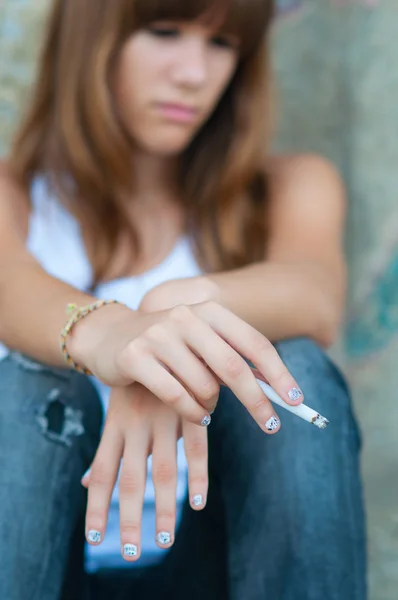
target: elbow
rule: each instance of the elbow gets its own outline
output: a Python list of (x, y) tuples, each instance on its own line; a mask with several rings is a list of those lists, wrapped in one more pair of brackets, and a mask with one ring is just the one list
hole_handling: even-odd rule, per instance
[(343, 261), (341, 261), (337, 275), (332, 276), (328, 275), (318, 282), (317, 293), (314, 293), (315, 304), (313, 306), (313, 315), (317, 314), (318, 318), (313, 320), (314, 338), (317, 343), (325, 350), (329, 349), (336, 343), (340, 336), (344, 324), (345, 308), (347, 288), (347, 276), (346, 267)]
[(344, 310), (340, 303), (334, 302), (329, 302), (323, 305), (323, 309), (321, 312), (320, 317), (317, 323), (316, 330), (313, 335), (315, 341), (325, 350), (330, 349), (338, 339), (342, 329)]
[(314, 335), (314, 340), (318, 343), (320, 347), (326, 350), (330, 349), (337, 340), (339, 332), (340, 332), (340, 328), (334, 328), (330, 327), (330, 328), (323, 327), (318, 330)]

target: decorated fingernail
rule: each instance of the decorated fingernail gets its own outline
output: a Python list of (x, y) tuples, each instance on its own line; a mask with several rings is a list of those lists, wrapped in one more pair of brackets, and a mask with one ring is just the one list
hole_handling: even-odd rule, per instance
[(167, 532), (159, 532), (156, 537), (156, 539), (159, 544), (166, 545), (170, 543), (171, 541), (171, 534)]
[(88, 541), (95, 543), (99, 543), (101, 540), (101, 534), (99, 531), (93, 530), (89, 530), (87, 536)]
[(211, 417), (210, 415), (206, 415), (203, 419), (201, 423), (203, 427), (208, 427), (210, 425), (211, 421)]
[(192, 504), (196, 507), (202, 506), (203, 504), (203, 496), (200, 494), (196, 494), (198, 495), (194, 495), (192, 499)]
[(132, 557), (137, 556), (138, 552), (138, 549), (136, 545), (132, 544), (125, 544), (123, 547), (123, 555), (125, 556)]
[(272, 431), (277, 429), (279, 427), (280, 423), (279, 419), (275, 416), (273, 416), (266, 422), (265, 426), (268, 431)]
[(303, 395), (302, 391), (298, 388), (294, 387), (295, 388), (290, 389), (288, 393), (289, 399), (294, 402), (299, 400), (299, 399), (303, 397)]

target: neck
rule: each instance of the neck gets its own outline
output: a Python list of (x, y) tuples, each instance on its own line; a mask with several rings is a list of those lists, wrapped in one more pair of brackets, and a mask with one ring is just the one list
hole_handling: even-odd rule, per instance
[(162, 204), (166, 201), (176, 200), (178, 196), (177, 181), (178, 159), (174, 157), (170, 158), (157, 157), (155, 156), (136, 151), (132, 158), (133, 173), (134, 177), (132, 195), (134, 200), (134, 204), (137, 208), (140, 206), (154, 206)]

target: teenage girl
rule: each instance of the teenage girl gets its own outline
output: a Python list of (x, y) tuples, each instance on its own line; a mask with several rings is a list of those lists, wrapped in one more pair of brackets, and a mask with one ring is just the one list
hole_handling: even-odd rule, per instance
[[(62, 592), (72, 598), (144, 598), (262, 600), (365, 600), (365, 549), (359, 461), (359, 437), (345, 381), (323, 351), (335, 340), (342, 317), (345, 286), (343, 235), (345, 207), (343, 187), (333, 167), (319, 156), (272, 156), (267, 150), (270, 75), (268, 42), (273, 13), (272, 0), (54, 0), (33, 91), (0, 176), (0, 457), (0, 595), (3, 600), (57, 600)], [(266, 399), (252, 371), (254, 366), (287, 403), (297, 405), (303, 401), (330, 419), (330, 426), (322, 432)], [(83, 531), (87, 544), (84, 580), (77, 579), (77, 541)]]

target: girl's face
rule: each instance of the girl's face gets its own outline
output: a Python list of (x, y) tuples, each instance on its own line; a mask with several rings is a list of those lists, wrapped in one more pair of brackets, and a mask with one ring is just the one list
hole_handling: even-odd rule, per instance
[(237, 65), (239, 52), (238, 43), (236, 39), (215, 32), (196, 22), (162, 22), (153, 23), (148, 29), (135, 32), (122, 48), (117, 64), (114, 83), (114, 90), (117, 109), (123, 124), (137, 145), (144, 151), (163, 156), (173, 156), (185, 150), (194, 136), (211, 115), (232, 78)]

